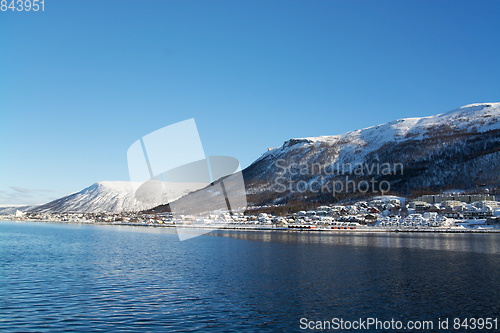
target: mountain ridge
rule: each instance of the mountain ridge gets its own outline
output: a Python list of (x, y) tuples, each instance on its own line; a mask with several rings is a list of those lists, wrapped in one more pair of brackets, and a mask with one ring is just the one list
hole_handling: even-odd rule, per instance
[[(500, 103), (474, 103), (447, 112), (432, 116), (405, 118), (336, 135), (289, 139), (281, 146), (265, 152), (249, 166), (243, 170), (248, 202), (252, 205), (287, 203), (297, 200), (331, 202), (343, 197), (330, 193), (317, 193), (319, 181), (338, 181), (339, 175), (335, 175), (335, 165), (339, 166), (360, 164), (372, 167), (376, 164), (401, 163), (404, 167), (404, 175), (390, 174), (379, 174), (372, 178), (379, 183), (385, 181), (390, 184), (392, 192), (403, 196), (422, 189), (439, 190), (454, 188), (470, 189), (479, 184), (500, 186)], [(165, 202), (140, 203), (135, 198), (129, 181), (104, 181), (95, 183), (82, 190), (42, 205), (22, 207), (27, 211), (40, 212), (85, 212), (89, 213), (108, 212), (139, 211), (150, 209)], [(285, 180), (304, 183), (309, 191), (299, 193), (279, 192), (276, 188), (276, 179), (283, 179), (283, 172), (292, 171), (288, 166), (302, 164), (311, 166), (315, 164), (325, 167), (323, 174), (286, 174)], [(187, 193), (178, 193), (174, 187), (167, 195), (172, 201)], [(356, 175), (351, 171), (346, 175), (357, 181), (367, 180), (367, 175)], [(4, 207), (0, 211), (15, 211), (13, 204), (10, 209)], [(282, 167), (277, 165), (278, 160), (283, 162)], [(355, 194), (346, 192), (345, 197)]]
[[(335, 181), (336, 177), (329, 174), (315, 174), (295, 175), (290, 166), (307, 165), (320, 165), (326, 166), (356, 164), (368, 165), (390, 163), (403, 163), (406, 174), (398, 179), (392, 175), (380, 175), (373, 180), (390, 182), (392, 190), (401, 195), (421, 189), (438, 190), (453, 186), (468, 190), (478, 183), (485, 183), (497, 186), (500, 181), (494, 174), (500, 170), (500, 154), (498, 150), (500, 143), (500, 103), (474, 103), (435, 116), (405, 118), (337, 135), (289, 139), (281, 146), (266, 152), (243, 171), (249, 203), (256, 205), (271, 203), (284, 203), (295, 200), (313, 200), (326, 201), (339, 199), (324, 193), (320, 195), (313, 193), (321, 187), (313, 185), (319, 180)], [(302, 182), (309, 190), (302, 193), (277, 193), (276, 180), (285, 177), (288, 184)], [(464, 179), (467, 172), (471, 175), (470, 179)], [(439, 164), (446, 167), (439, 171)], [(361, 181), (364, 177), (354, 177)], [(459, 174), (457, 167), (463, 171)], [(479, 169), (483, 174), (477, 175)]]
[[(416, 136), (415, 139), (421, 137), (422, 133), (417, 132), (420, 123), (420, 130), (424, 126), (428, 127), (435, 126), (445, 120), (458, 120), (462, 126), (465, 121), (464, 115), (474, 116), (473, 122), (478, 123), (483, 119), (492, 117), (488, 124), (481, 124), (479, 131), (483, 132), (489, 130), (500, 129), (500, 101), (493, 103), (474, 103), (440, 114), (431, 116), (403, 118), (386, 123), (346, 132), (341, 134), (313, 137), (295, 138), (285, 141), (283, 145), (266, 152), (250, 165), (259, 161), (260, 159), (273, 154), (281, 148), (288, 148), (298, 143), (311, 142), (324, 142), (333, 143), (337, 141), (358, 139), (360, 136), (364, 136), (361, 143), (366, 142), (366, 138), (368, 133), (372, 135), (372, 140), (377, 138), (373, 134), (374, 130), (380, 133), (382, 129), (388, 131), (389, 127), (395, 130), (393, 139), (398, 139), (403, 137), (403, 131), (406, 129), (404, 136), (412, 135)], [(454, 129), (459, 130), (463, 128), (458, 126)], [(387, 138), (384, 142), (390, 141)]]

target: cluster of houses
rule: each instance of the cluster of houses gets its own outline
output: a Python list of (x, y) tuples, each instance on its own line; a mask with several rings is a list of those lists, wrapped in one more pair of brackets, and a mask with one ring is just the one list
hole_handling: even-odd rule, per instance
[(54, 214), (44, 213), (23, 213), (18, 211), (14, 216), (2, 216), (3, 219), (34, 220), (91, 223), (124, 224), (140, 225), (149, 224), (160, 226), (189, 225), (207, 225), (216, 224), (235, 227), (260, 227), (314, 229), (326, 228), (330, 229), (383, 228), (427, 228), (481, 225), (487, 224), (500, 227), (500, 203), (491, 195), (460, 195), (445, 194), (423, 196), (405, 205), (404, 198), (390, 197), (382, 197), (369, 201), (359, 201), (351, 204), (343, 205), (320, 206), (313, 210), (301, 211), (283, 216), (277, 216), (267, 213), (251, 213), (259, 210), (254, 207), (244, 213), (233, 213), (223, 212), (202, 218), (194, 216), (175, 216), (171, 213), (150, 214), (129, 212), (125, 213), (98, 213), (86, 214), (58, 213)]
[(435, 212), (426, 212), (423, 214), (410, 214), (405, 217), (396, 216), (392, 217), (385, 217), (378, 222), (378, 225), (382, 227), (445, 227), (451, 227), (456, 226), (456, 220), (448, 218), (444, 216), (440, 216)]
[(462, 195), (445, 194), (439, 195), (429, 195), (423, 196), (412, 202), (407, 207), (417, 213), (426, 212), (435, 212), (442, 216), (459, 220), (482, 219), (494, 221), (500, 216), (500, 203), (495, 200), (495, 197), (488, 194)]

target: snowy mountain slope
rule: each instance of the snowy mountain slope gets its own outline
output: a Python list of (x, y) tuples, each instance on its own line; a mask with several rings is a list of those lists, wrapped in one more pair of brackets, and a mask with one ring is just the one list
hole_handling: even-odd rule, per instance
[[(401, 163), (404, 168), (403, 176), (396, 178), (392, 175), (375, 175), (375, 179), (391, 181), (392, 190), (404, 194), (419, 189), (441, 189), (455, 184), (457, 188), (472, 188), (481, 183), (498, 183), (500, 171), (500, 103), (482, 103), (469, 105), (435, 116), (402, 119), (338, 135), (303, 138), (286, 141), (282, 146), (265, 153), (243, 172), (250, 203), (259, 204), (274, 202), (278, 203), (300, 198), (316, 199), (322, 195), (310, 191), (301, 195), (288, 192), (276, 193), (276, 180), (286, 174), (287, 180), (298, 182), (303, 181), (318, 188), (316, 181), (334, 179), (329, 173), (336, 168), (351, 164), (369, 165), (388, 163)], [(310, 167), (314, 165), (329, 166), (328, 172), (307, 172), (293, 176), (288, 168), (285, 172), (283, 167), (302, 165)]]
[(264, 153), (255, 163), (270, 156), (274, 158), (284, 155), (298, 148), (297, 144), (301, 146), (313, 144), (325, 144), (329, 146), (339, 146), (340, 155), (336, 156), (339, 160), (352, 160), (355, 156), (361, 163), (363, 155), (382, 147), (387, 142), (401, 142), (409, 139), (420, 140), (430, 137), (439, 131), (448, 131), (450, 135), (466, 131), (484, 132), (500, 129), (500, 103), (481, 103), (479, 104), (472, 104), (441, 114), (427, 117), (399, 119), (391, 122), (349, 132), (339, 135), (312, 137), (288, 140), (283, 146)]
[(174, 186), (170, 186), (157, 201), (151, 200), (147, 202), (138, 201), (135, 196), (130, 182), (124, 181), (105, 181), (96, 183), (78, 192), (74, 193), (48, 203), (43, 205), (37, 206), (27, 210), (33, 212), (46, 212), (50, 213), (59, 212), (90, 213), (109, 212), (139, 211), (151, 208), (159, 205), (165, 202), (166, 198), (173, 200), (177, 199), (191, 191), (184, 189), (180, 190)]

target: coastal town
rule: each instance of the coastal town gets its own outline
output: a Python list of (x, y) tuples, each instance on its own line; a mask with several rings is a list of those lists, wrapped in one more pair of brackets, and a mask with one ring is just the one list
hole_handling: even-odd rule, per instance
[(251, 207), (243, 212), (218, 212), (205, 217), (176, 215), (170, 212), (156, 212), (152, 210), (145, 212), (100, 213), (34, 213), (17, 211), (13, 214), (0, 216), (4, 220), (20, 220), (74, 223), (103, 224), (166, 227), (193, 227), (237, 229), (266, 229), (299, 230), (404, 231), (471, 231), (500, 232), (500, 202), (496, 201), (495, 196), (486, 193), (480, 194), (449, 194), (425, 195), (407, 203), (405, 198), (392, 196), (376, 197), (368, 201), (359, 201), (342, 205), (322, 205), (310, 210), (304, 210), (281, 215), (261, 211), (272, 211), (280, 206)]

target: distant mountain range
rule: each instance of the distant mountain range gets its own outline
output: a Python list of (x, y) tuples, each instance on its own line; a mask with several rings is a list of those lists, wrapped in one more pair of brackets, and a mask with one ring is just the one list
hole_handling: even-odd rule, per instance
[[(330, 202), (354, 195), (364, 195), (363, 190), (369, 189), (366, 195), (377, 194), (372, 191), (389, 190), (393, 193), (406, 195), (415, 191), (457, 189), (467, 190), (482, 186), (495, 187), (500, 185), (500, 103), (481, 103), (468, 105), (436, 116), (400, 119), (387, 123), (338, 135), (293, 139), (287, 141), (280, 147), (268, 151), (243, 171), (249, 205), (288, 203), (298, 200)], [(98, 182), (87, 188), (43, 205), (29, 206), (0, 206), (0, 214), (12, 213), (16, 210), (39, 212), (107, 212), (140, 211), (154, 207), (157, 203), (144, 204), (136, 200), (129, 182)], [(188, 193), (177, 193), (173, 189), (168, 198), (179, 198)], [(332, 191), (335, 183), (337, 191)]]

